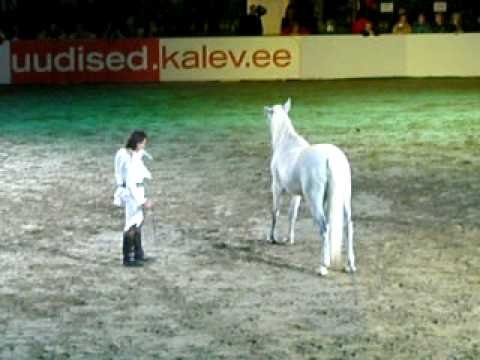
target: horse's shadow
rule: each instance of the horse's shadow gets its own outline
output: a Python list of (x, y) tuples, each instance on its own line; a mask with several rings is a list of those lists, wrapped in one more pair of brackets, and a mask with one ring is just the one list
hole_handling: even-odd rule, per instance
[(286, 260), (280, 257), (270, 255), (266, 253), (266, 248), (274, 246), (278, 246), (282, 247), (287, 246), (287, 242), (282, 242), (272, 243), (271, 241), (261, 240), (248, 240), (243, 244), (228, 242), (216, 242), (212, 247), (220, 253), (230, 257), (248, 262), (263, 264), (278, 268), (318, 277), (318, 275), (314, 270), (305, 267), (301, 265), (286, 261)]

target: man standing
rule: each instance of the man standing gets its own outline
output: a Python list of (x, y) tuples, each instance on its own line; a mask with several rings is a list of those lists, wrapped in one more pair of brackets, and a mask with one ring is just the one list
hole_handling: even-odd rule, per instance
[(143, 266), (143, 262), (146, 260), (142, 246), (141, 239), (141, 229), (144, 219), (144, 209), (148, 209), (153, 206), (152, 202), (146, 198), (145, 194), (144, 183), (145, 179), (151, 179), (151, 174), (144, 164), (143, 159), (144, 156), (151, 157), (145, 150), (147, 142), (147, 136), (145, 132), (141, 130), (134, 130), (130, 136), (125, 147), (118, 150), (115, 156), (114, 167), (115, 165), (115, 176), (117, 188), (114, 195), (114, 204), (117, 206), (125, 207), (125, 223), (123, 237), (123, 265), (131, 267)]

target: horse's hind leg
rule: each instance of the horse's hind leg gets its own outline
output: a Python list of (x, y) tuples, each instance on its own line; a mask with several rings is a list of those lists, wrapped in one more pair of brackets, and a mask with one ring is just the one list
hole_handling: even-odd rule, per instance
[(354, 253), (353, 242), (353, 223), (351, 219), (351, 211), (349, 206), (345, 206), (345, 216), (347, 224), (347, 235), (348, 233), (347, 242), (347, 256), (348, 260), (346, 267), (346, 271), (349, 272), (355, 272), (356, 270)]
[[(323, 245), (322, 248), (322, 253), (320, 265), (317, 272), (322, 276), (328, 275), (328, 267), (330, 266), (331, 260), (329, 225), (325, 216), (323, 205), (323, 195), (311, 200), (311, 209), (314, 220), (319, 229), (320, 235), (321, 240)], [(324, 194), (324, 191), (321, 191), (320, 194)]]
[(272, 222), (269, 239), (273, 242), (271, 243), (277, 243), (275, 231), (277, 219), (278, 215), (279, 216), (281, 189), (274, 180), (272, 184), (272, 194), (273, 198), (272, 209)]
[(293, 196), (291, 200), (291, 202), (289, 210), (289, 238), (290, 244), (294, 245), (294, 236), (295, 224), (298, 213), (298, 209), (301, 201), (301, 196)]
[(348, 260), (347, 269), (346, 267), (347, 272), (356, 272), (356, 268), (355, 261), (353, 245), (353, 222), (349, 221), (347, 227), (348, 225), (348, 238), (347, 242), (348, 250), (347, 248), (348, 254)]
[(323, 243), (322, 255), (322, 259), (319, 267), (318, 272), (321, 276), (324, 276), (328, 274), (328, 268), (330, 267), (331, 263), (331, 259), (330, 236), (330, 229), (329, 225), (326, 221), (325, 224), (324, 229), (325, 230), (321, 231), (321, 236)]

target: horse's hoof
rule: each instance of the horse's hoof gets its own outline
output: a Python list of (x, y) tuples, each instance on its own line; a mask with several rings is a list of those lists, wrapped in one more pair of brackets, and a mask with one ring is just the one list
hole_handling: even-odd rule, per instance
[(346, 265), (345, 268), (345, 272), (348, 273), (355, 273), (356, 271), (356, 267), (354, 266)]
[(267, 241), (269, 241), (274, 244), (277, 242), (277, 238), (275, 234), (271, 233), (267, 236)]
[(317, 270), (317, 274), (319, 274), (321, 276), (326, 276), (328, 273), (328, 271), (326, 267), (324, 266), (320, 266)]

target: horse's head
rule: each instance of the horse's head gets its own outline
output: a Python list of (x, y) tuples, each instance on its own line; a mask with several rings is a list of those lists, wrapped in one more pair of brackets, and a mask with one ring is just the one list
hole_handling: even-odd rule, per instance
[(270, 107), (268, 106), (264, 107), (264, 111), (266, 116), (269, 123), (270, 130), (272, 139), (272, 144), (275, 143), (278, 138), (281, 131), (285, 130), (288, 126), (284, 125), (291, 125), (291, 123), (288, 114), (290, 110), (291, 106), (291, 99), (289, 98), (283, 105), (279, 104)]
[(291, 108), (291, 98), (288, 98), (284, 105), (274, 105), (270, 107), (265, 105), (264, 110), (265, 114), (268, 120), (271, 122), (274, 115), (283, 114), (283, 116), (288, 115), (289, 112)]

